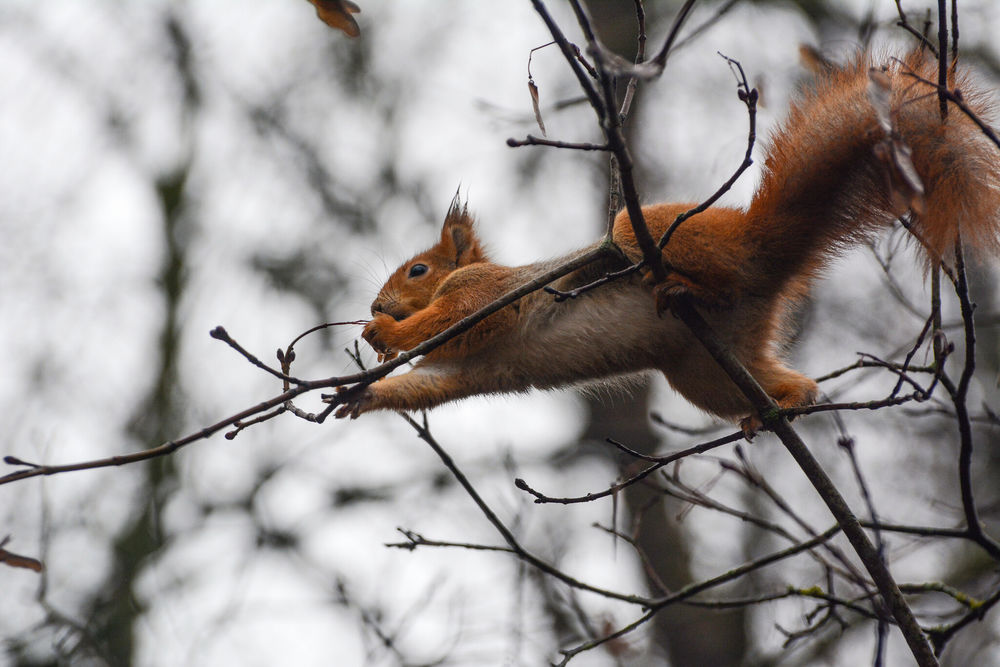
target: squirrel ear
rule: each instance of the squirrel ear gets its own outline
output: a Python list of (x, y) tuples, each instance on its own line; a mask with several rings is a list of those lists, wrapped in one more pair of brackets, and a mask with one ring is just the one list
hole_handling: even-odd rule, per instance
[(441, 245), (447, 253), (455, 266), (461, 266), (485, 260), (485, 253), (474, 229), (474, 219), (468, 211), (467, 203), (460, 202), (457, 193), (451, 204), (443, 225), (441, 237)]

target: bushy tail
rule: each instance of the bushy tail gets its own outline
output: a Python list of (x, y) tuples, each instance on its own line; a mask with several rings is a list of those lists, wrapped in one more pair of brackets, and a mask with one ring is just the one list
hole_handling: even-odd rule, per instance
[[(754, 226), (780, 242), (769, 244), (762, 235), (757, 245), (775, 271), (792, 275), (817, 271), (838, 247), (858, 240), (907, 213), (932, 265), (950, 256), (958, 232), (965, 244), (983, 253), (1000, 254), (1000, 148), (958, 107), (949, 103), (947, 118), (942, 120), (936, 88), (913, 77), (936, 82), (937, 62), (917, 53), (872, 70), (870, 57), (822, 73), (794, 106), (784, 126), (774, 135), (764, 166), (764, 177), (748, 212), (752, 237)], [(959, 91), (968, 109), (988, 124), (992, 119), (992, 108), (984, 92), (975, 88), (964, 71), (952, 71), (948, 88)]]

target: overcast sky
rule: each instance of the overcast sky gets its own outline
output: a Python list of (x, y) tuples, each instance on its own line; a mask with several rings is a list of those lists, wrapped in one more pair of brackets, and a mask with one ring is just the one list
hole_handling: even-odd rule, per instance
[[(278, 393), (280, 386), (207, 335), (218, 324), (264, 359), (318, 321), (364, 319), (376, 288), (398, 261), (430, 244), (456, 187), (467, 195), (493, 254), (506, 263), (528, 262), (579, 247), (600, 235), (606, 186), (603, 156), (508, 148), (505, 139), (536, 132), (526, 85), (528, 51), (550, 40), (528, 2), (363, 2), (358, 41), (326, 28), (302, 0), (163, 2), (4, 2), (0, 10), (0, 340), (5, 367), (0, 388), (0, 452), (39, 462), (71, 462), (147, 447), (126, 429), (152, 385), (165, 304), (157, 279), (167, 252), (155, 180), (183, 167), (190, 168), (183, 228), (187, 256), (185, 293), (179, 307), (181, 412), (172, 436), (180, 436)], [(330, 664), (330, 647), (346, 664), (394, 664), (362, 629), (359, 607), (331, 605), (331, 581), (343, 581), (351, 599), (387, 610), (389, 625), (410, 623), (400, 645), (417, 659), (452, 653), (456, 664), (505, 664), (502, 656), (518, 655), (527, 665), (552, 656), (527, 623), (516, 651), (496, 628), (516, 626), (515, 565), (508, 559), (459, 551), (385, 549), (401, 525), (439, 539), (500, 542), (464, 494), (432, 491), (441, 465), (398, 416), (376, 415), (317, 427), (286, 416), (225, 440), (217, 436), (175, 456), (182, 482), (164, 501), (163, 527), (170, 544), (145, 567), (137, 594), (146, 606), (138, 657), (144, 665)], [(761, 135), (780, 118), (796, 77), (798, 44), (816, 42), (804, 19), (788, 7), (737, 10), (671, 61), (667, 76), (646, 92), (637, 158), (651, 169), (645, 200), (705, 197), (741, 159), (747, 124), (730, 72), (715, 51), (739, 59), (762, 92)], [(509, 455), (534, 486), (556, 495), (601, 490), (619, 474), (605, 463), (582, 460), (566, 471), (540, 465), (548, 455), (578, 437), (580, 408), (571, 391), (475, 400), (432, 412), (431, 426), (494, 504), (521, 521), (526, 541), (585, 580), (623, 590), (642, 590), (642, 577), (630, 553), (587, 525), (610, 519), (610, 506), (534, 507), (510, 482)], [(110, 567), (109, 542), (142, 492), (138, 472), (122, 467), (0, 486), (0, 537), (11, 534), (10, 550), (46, 558), (48, 602), (71, 617)], [(598, 138), (589, 110), (580, 105), (561, 113), (548, 106), (577, 94), (559, 53), (550, 47), (531, 59), (550, 138), (590, 142)], [(44, 656), (57, 638), (31, 630), (43, 617), (34, 572), (0, 569), (0, 637), (27, 637)], [(883, 314), (854, 311), (851, 329), (820, 327), (800, 352), (809, 373), (851, 361)], [(272, 111), (322, 158), (331, 196), (345, 207), (368, 206), (376, 227), (362, 230), (329, 212), (293, 139), (261, 130), (251, 110)], [(265, 467), (281, 469), (254, 498), (256, 521), (300, 536), (297, 556), (255, 549), (256, 528), (243, 508), (204, 514), (200, 510), (245, 498)], [(320, 378), (352, 369), (341, 352), (361, 331), (343, 326), (324, 344), (303, 343), (297, 373)], [(197, 112), (187, 113), (163, 18), (171, 10), (189, 38), (199, 97)], [(253, 267), (302, 255), (315, 263), (317, 299), (288, 292)], [(732, 540), (705, 518), (703, 576), (733, 565)], [(963, 38), (974, 44), (1000, 25), (999, 7), (984, 1), (963, 9)], [(330, 491), (362, 484), (394, 496), (394, 502), (331, 509)], [(657, 409), (695, 426), (711, 423), (657, 383)], [(587, 597), (588, 610), (619, 625), (634, 619), (631, 607)], [(866, 275), (879, 288), (878, 268), (868, 259), (847, 259), (833, 275)], [(371, 75), (353, 84), (340, 72), (363, 50)], [(727, 199), (745, 203), (756, 178), (752, 169)], [(834, 298), (866, 298), (868, 287), (845, 284)], [(392, 164), (399, 188), (384, 190), (384, 164)], [(770, 618), (759, 631), (776, 646), (781, 642)], [(854, 48), (847, 39), (824, 45), (841, 54)], [(580, 657), (579, 665), (605, 664), (603, 653)], [(849, 11), (864, 12), (868, 2), (850, 2)], [(877, 466), (885, 451), (865, 454)]]

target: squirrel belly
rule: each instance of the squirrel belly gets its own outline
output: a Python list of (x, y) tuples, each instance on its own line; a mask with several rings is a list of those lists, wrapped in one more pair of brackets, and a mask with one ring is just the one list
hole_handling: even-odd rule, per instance
[[(917, 54), (871, 73), (867, 58), (823, 73), (792, 107), (789, 117), (773, 137), (765, 157), (762, 182), (746, 210), (716, 206), (683, 221), (662, 251), (669, 275), (659, 285), (634, 274), (558, 303), (549, 293), (535, 292), (500, 310), (427, 355), (410, 372), (337, 393), (337, 417), (355, 417), (370, 410), (419, 410), (469, 396), (565, 386), (656, 369), (692, 404), (727, 419), (748, 416), (750, 405), (680, 320), (662, 312), (678, 294), (690, 297), (722, 340), (781, 408), (813, 403), (818, 390), (815, 382), (783, 364), (777, 352), (788, 336), (784, 321), (825, 265), (845, 247), (865, 239), (903, 215), (931, 266), (950, 260), (957, 238), (984, 255), (1000, 253), (1000, 151), (967, 116), (953, 108), (942, 121), (934, 89), (915, 81), (907, 72), (933, 81), (937, 66)], [(491, 262), (476, 235), (471, 214), (455, 198), (445, 220), (438, 243), (402, 264), (387, 281), (372, 305), (372, 318), (362, 335), (382, 357), (391, 357), (426, 340), (569, 258), (509, 268)], [(626, 212), (616, 218), (612, 239), (625, 256), (611, 254), (553, 283), (554, 288), (566, 292), (642, 259)], [(645, 222), (655, 240), (693, 204), (660, 204), (642, 208)], [(986, 121), (992, 109), (963, 73), (952, 73), (949, 87), (960, 89), (969, 109)]]

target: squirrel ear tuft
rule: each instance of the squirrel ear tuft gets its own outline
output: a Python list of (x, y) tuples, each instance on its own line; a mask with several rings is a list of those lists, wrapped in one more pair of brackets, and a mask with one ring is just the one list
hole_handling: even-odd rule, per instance
[(451, 203), (442, 228), (441, 243), (450, 256), (455, 266), (461, 266), (485, 260), (485, 253), (474, 229), (474, 219), (468, 210), (467, 202), (461, 202), (457, 193)]

